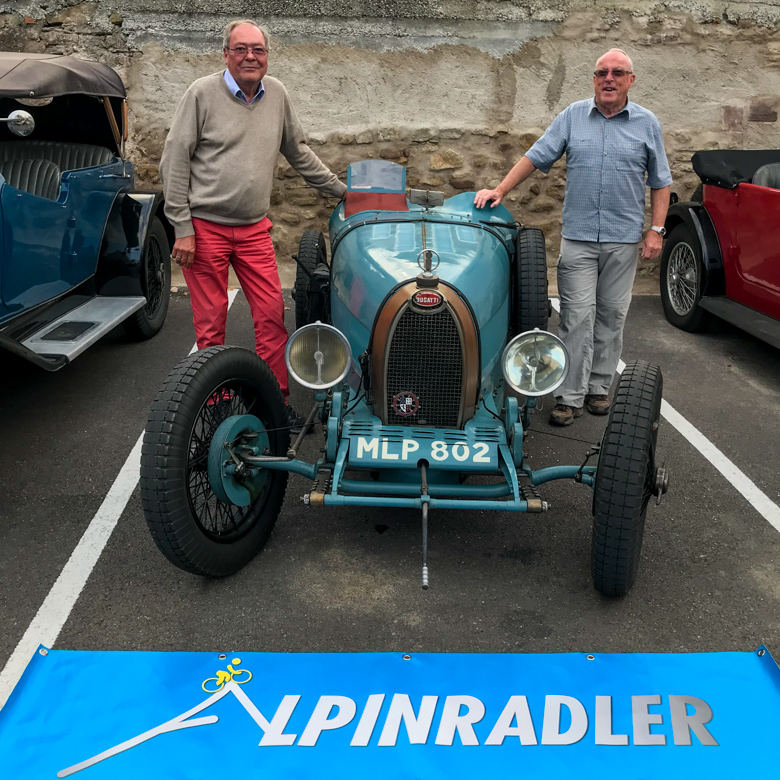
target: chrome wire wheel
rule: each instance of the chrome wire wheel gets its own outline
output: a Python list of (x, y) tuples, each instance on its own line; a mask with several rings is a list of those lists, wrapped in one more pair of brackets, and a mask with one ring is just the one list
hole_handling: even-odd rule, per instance
[(146, 257), (146, 293), (147, 301), (144, 312), (151, 318), (157, 314), (163, 300), (163, 294), (165, 279), (165, 260), (158, 236), (150, 234)]
[(698, 272), (696, 258), (692, 247), (682, 241), (676, 245), (670, 254), (666, 277), (666, 281), (669, 301), (675, 313), (681, 316), (687, 316), (693, 309), (696, 302), (696, 293), (698, 282), (697, 276)]

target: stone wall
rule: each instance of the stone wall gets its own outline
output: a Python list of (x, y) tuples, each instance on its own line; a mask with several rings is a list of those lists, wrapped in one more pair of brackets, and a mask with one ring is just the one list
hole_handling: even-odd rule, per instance
[[(592, 93), (592, 69), (598, 56), (612, 46), (621, 46), (632, 55), (637, 79), (630, 96), (660, 118), (677, 191), (685, 197), (698, 183), (689, 163), (693, 151), (708, 148), (778, 148), (780, 139), (777, 117), (780, 106), (780, 0), (758, 3), (699, 2), (691, 0), (661, 3), (578, 0), (345, 0), (280, 0), (255, 2), (184, 0), (97, 0), (79, 3), (68, 0), (0, 0), (0, 49), (74, 54), (101, 59), (119, 70), (128, 87), (131, 128), (130, 155), (145, 186), (159, 186), (156, 167), (175, 105), (192, 79), (222, 69), (221, 30), (229, 19), (251, 15), (272, 29), (269, 72), (285, 82), (315, 150), (342, 177), (351, 161), (380, 156), (407, 165), (409, 185), (452, 193), (495, 185), (563, 107)], [(288, 259), (305, 228), (325, 229), (333, 203), (308, 189), (281, 157), (276, 171), (271, 217), (280, 260)], [(555, 264), (566, 170), (562, 161), (547, 176), (538, 172), (511, 194), (506, 204), (521, 223), (543, 227), (547, 238), (549, 263)], [(646, 264), (641, 272), (655, 274), (656, 264)]]

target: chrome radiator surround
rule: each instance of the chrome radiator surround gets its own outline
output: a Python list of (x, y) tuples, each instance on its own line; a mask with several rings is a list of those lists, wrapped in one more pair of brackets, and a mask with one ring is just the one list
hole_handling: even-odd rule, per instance
[(373, 410), (383, 423), (391, 425), (459, 428), (473, 416), (476, 406), (480, 372), (478, 335), (471, 312), (455, 290), (442, 283), (425, 291), (438, 293), (442, 300), (441, 304), (432, 308), (415, 305), (413, 298), (421, 289), (412, 281), (397, 288), (389, 297), (376, 319), (372, 337), (371, 360)]

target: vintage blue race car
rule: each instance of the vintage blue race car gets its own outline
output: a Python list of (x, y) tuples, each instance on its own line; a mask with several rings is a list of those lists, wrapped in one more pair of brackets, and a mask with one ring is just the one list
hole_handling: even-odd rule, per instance
[[(550, 480), (569, 479), (594, 487), (592, 570), (595, 587), (604, 594), (624, 595), (636, 579), (647, 502), (666, 491), (667, 477), (655, 454), (663, 384), (659, 368), (646, 362), (630, 363), (622, 375), (603, 439), (579, 463), (532, 470), (522, 447), (537, 398), (554, 391), (566, 376), (568, 357), (561, 341), (546, 330), (549, 312), (544, 239), (540, 230), (518, 225), (504, 207), (476, 210), (471, 192), (444, 200), (442, 193), (413, 190), (407, 199), (404, 167), (374, 159), (349, 166), (347, 200), (336, 208), (330, 220), (331, 264), (322, 233), (307, 231), (300, 244), (295, 295), (297, 329), (289, 341), (286, 354), (289, 373), (314, 395), (306, 427), (320, 426), (324, 436), (321, 458), (312, 463), (297, 458), (305, 431), (290, 445), (283, 400), (273, 373), (253, 352), (233, 347), (211, 347), (183, 360), (170, 374), (157, 398), (147, 424), (142, 454), (141, 483), (145, 516), (158, 547), (177, 567), (206, 576), (230, 575), (254, 557), (269, 536), (282, 504), (288, 473), (302, 474), (312, 482), (304, 501), (314, 512), (326, 507), (365, 506), (415, 509), (422, 513), (423, 587), (428, 587), (427, 520), (429, 511), (467, 508), (536, 513), (549, 509), (537, 488)], [(589, 457), (598, 454), (598, 465), (588, 465)]]
[(127, 134), (127, 108), (122, 80), (109, 66), (65, 56), (0, 52), (0, 346), (50, 371), (61, 368), (121, 322), (133, 338), (148, 339), (160, 330), (166, 317), (170, 292), (170, 252), (174, 234), (163, 213), (162, 194), (135, 190), (134, 169), (123, 153)]

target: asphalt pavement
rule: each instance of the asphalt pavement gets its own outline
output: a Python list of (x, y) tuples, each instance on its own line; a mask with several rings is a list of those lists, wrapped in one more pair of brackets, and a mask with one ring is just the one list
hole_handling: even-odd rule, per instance
[[(53, 644), (58, 648), (101, 650), (532, 652), (643, 652), (751, 650), (763, 642), (780, 655), (780, 534), (745, 496), (744, 482), (730, 483), (678, 428), (663, 420), (659, 436), (659, 453), (671, 475), (670, 491), (660, 505), (649, 508), (640, 572), (634, 589), (622, 600), (601, 597), (590, 580), (591, 493), (588, 487), (560, 481), (541, 488), (552, 509), (543, 515), (469, 511), (432, 511), (430, 519), (429, 561), (431, 589), (420, 590), (421, 541), (419, 513), (394, 509), (308, 508), (300, 502), (308, 481), (293, 475), (276, 528), (263, 552), (239, 574), (214, 582), (179, 571), (158, 552), (146, 527), (137, 486)], [(50, 375), (7, 355), (0, 356), (2, 440), (0, 454), (0, 670), (7, 664), (105, 498), (143, 429), (152, 400), (166, 375), (193, 347), (189, 298), (176, 294), (163, 331), (149, 342), (131, 343), (119, 327), (61, 372)], [(634, 297), (626, 330), (624, 360), (643, 358), (662, 365), (665, 401), (763, 494), (770, 512), (780, 504), (780, 486), (775, 457), (780, 436), (780, 361), (776, 350), (723, 323), (701, 336), (681, 332), (665, 322), (658, 297)], [(552, 399), (545, 399), (547, 409), (535, 415), (525, 449), (532, 467), (581, 463), (590, 444), (600, 439), (606, 419), (584, 415), (567, 429), (552, 429), (545, 421)], [(249, 308), (240, 292), (230, 312), (227, 342), (252, 348), (253, 340)], [(323, 440), (318, 434), (307, 437), (300, 457), (313, 460)], [(309, 408), (309, 393), (294, 386), (292, 400), (301, 411)]]

